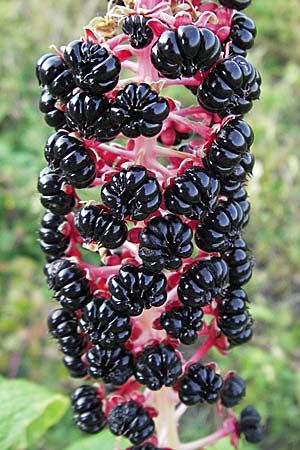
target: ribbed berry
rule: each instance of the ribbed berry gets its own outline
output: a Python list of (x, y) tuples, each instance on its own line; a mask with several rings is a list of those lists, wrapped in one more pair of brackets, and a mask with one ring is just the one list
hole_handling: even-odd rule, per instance
[(111, 118), (114, 124), (120, 124), (122, 133), (128, 137), (135, 138), (141, 135), (148, 137), (156, 136), (161, 130), (163, 120), (169, 115), (169, 106), (167, 100), (156, 93), (148, 84), (144, 83), (136, 84), (130, 83), (117, 93), (115, 100), (111, 109)]
[(190, 365), (187, 370), (187, 371), (179, 381), (179, 397), (182, 402), (187, 405), (194, 405), (198, 403), (202, 403), (205, 401), (209, 403), (215, 403), (218, 399), (220, 391), (223, 385), (222, 377), (216, 373), (214, 369), (208, 365), (204, 366), (199, 362)]
[(142, 352), (137, 356), (135, 366), (135, 376), (138, 381), (152, 390), (157, 390), (165, 386), (173, 386), (182, 372), (182, 365), (179, 357), (172, 346), (167, 343), (161, 343), (161, 344), (150, 346), (146, 346)]
[(131, 264), (122, 266), (117, 275), (110, 280), (109, 287), (111, 295), (111, 301), (114, 309), (121, 311), (132, 316), (140, 315), (144, 309), (149, 309), (155, 306), (160, 306), (165, 303), (167, 297), (166, 290), (167, 281), (163, 273), (151, 273), (142, 265), (137, 267)]
[(81, 385), (73, 391), (71, 398), (72, 405), (72, 409), (74, 414), (73, 419), (79, 429), (85, 432), (90, 433), (96, 433), (100, 431), (105, 427), (106, 423), (106, 419), (105, 414), (102, 407), (102, 402), (100, 399), (96, 388), (92, 386), (86, 385)]
[(63, 182), (60, 176), (48, 167), (46, 167), (40, 172), (37, 187), (38, 191), (42, 194), (40, 200), (43, 206), (51, 211), (52, 213), (60, 215), (65, 215), (72, 211), (75, 204), (75, 200), (72, 194), (68, 194), (62, 190), (62, 186)]
[(242, 209), (243, 211), (243, 215), (242, 228), (243, 228), (248, 224), (250, 217), (250, 213), (251, 205), (249, 201), (248, 200), (248, 196), (247, 192), (245, 188), (241, 186), (239, 190), (232, 195), (232, 199), (236, 201)]
[(52, 213), (50, 210), (46, 210), (41, 220), (41, 224), (42, 226), (39, 230), (39, 235), (40, 239), (39, 243), (42, 250), (48, 258), (54, 258), (56, 259), (64, 256), (64, 253), (68, 247), (69, 243), (69, 236), (64, 235), (59, 229), (65, 222), (64, 216)]
[(208, 305), (214, 297), (219, 297), (222, 293), (227, 283), (228, 277), (228, 267), (225, 261), (219, 257), (212, 257), (209, 259), (204, 259), (199, 261), (194, 264), (185, 272), (183, 274), (180, 279), (178, 289), (178, 296), (182, 303), (191, 307), (196, 307)]
[[(247, 175), (252, 171), (254, 160), (251, 164), (247, 166), (247, 161), (249, 160), (248, 154), (251, 155), (250, 159), (252, 160), (253, 156), (250, 151), (250, 146), (252, 145), (254, 137), (252, 129), (243, 119), (235, 118), (226, 124), (220, 131), (210, 146), (207, 150), (204, 160), (204, 165), (216, 176), (222, 178), (230, 177), (231, 180), (244, 181)], [(240, 174), (241, 170), (239, 167), (235, 173), (235, 169), (240, 165), (243, 167), (245, 174)], [(243, 159), (244, 155), (245, 162)]]
[(83, 238), (87, 242), (93, 241), (106, 248), (112, 249), (120, 247), (126, 239), (127, 235), (127, 228), (125, 222), (112, 216), (112, 214), (101, 207), (101, 205), (93, 204), (88, 204), (82, 208), (80, 212), (76, 216), (75, 221), (75, 225), (78, 231)]
[(39, 102), (39, 108), (42, 113), (44, 113), (44, 117), (45, 121), (48, 125), (57, 129), (66, 127), (66, 120), (64, 112), (56, 108), (56, 100), (50, 93), (47, 87), (44, 87), (41, 94)]
[(120, 60), (104, 47), (99, 44), (97, 44), (76, 40), (69, 43), (66, 47), (63, 54), (65, 62), (71, 70), (75, 78), (77, 86), (95, 95), (103, 94), (111, 90), (117, 85), (121, 68)]
[(229, 38), (232, 42), (230, 46), (230, 53), (235, 55), (239, 55), (246, 56), (247, 50), (251, 48), (254, 43), (254, 39), (256, 35), (256, 26), (254, 21), (249, 17), (245, 14), (241, 12), (236, 12), (233, 17), (231, 22), (231, 26)]
[(116, 137), (119, 132), (119, 125), (113, 125), (109, 116), (111, 104), (104, 95), (93, 96), (85, 92), (79, 92), (72, 97), (68, 102), (66, 106), (66, 121), (69, 128), (73, 130), (78, 130), (83, 137), (90, 139), (95, 138), (95, 139), (103, 142), (108, 141)]
[(161, 201), (161, 194), (159, 184), (157, 180), (154, 176), (150, 175), (145, 167), (139, 165), (135, 165), (121, 171), (113, 175), (110, 181), (103, 185), (101, 192), (101, 197), (105, 205), (109, 207), (112, 214), (119, 219), (123, 219), (128, 216), (135, 220), (145, 220), (149, 214), (155, 211), (159, 208)]
[(241, 237), (237, 237), (230, 248), (221, 255), (227, 263), (229, 268), (229, 282), (231, 286), (236, 287), (241, 286), (249, 281), (252, 275), (252, 271), (253, 263), (246, 243)]
[(153, 419), (149, 415), (148, 411), (141, 406), (134, 400), (131, 400), (127, 402), (120, 403), (111, 410), (108, 416), (108, 425), (112, 433), (118, 436), (122, 435), (130, 440), (134, 444), (141, 444), (142, 442), (153, 434), (155, 428)]
[(68, 183), (76, 188), (84, 188), (90, 186), (96, 175), (96, 164), (89, 151), (78, 139), (71, 135), (66, 131), (59, 131), (48, 138), (44, 151), (45, 157), (52, 168), (59, 168), (63, 177)]
[(252, 107), (252, 101), (258, 99), (260, 94), (260, 89), (261, 79), (259, 74), (255, 68), (243, 56), (235, 55), (222, 60), (216, 64), (214, 68), (207, 76), (201, 85), (198, 90), (198, 102), (208, 111), (218, 113), (221, 117), (229, 114), (242, 115), (250, 111)]
[(218, 180), (212, 176), (202, 167), (195, 166), (187, 168), (183, 174), (175, 178), (173, 184), (166, 189), (164, 196), (165, 205), (173, 214), (182, 214), (191, 219), (201, 219), (205, 212), (213, 210), (216, 206), (218, 202), (218, 196), (220, 188)]
[(244, 380), (240, 377), (236, 375), (230, 375), (225, 381), (221, 393), (221, 401), (222, 405), (228, 408), (231, 408), (239, 403), (243, 398), (246, 394), (246, 386)]
[(114, 385), (123, 385), (133, 374), (134, 369), (133, 366), (133, 357), (132, 353), (124, 348), (119, 343), (118, 347), (111, 349), (102, 347), (98, 345), (93, 346), (87, 353), (86, 356), (88, 364), (88, 373), (94, 378), (102, 378), (105, 383), (111, 383)]
[(177, 30), (167, 30), (163, 32), (152, 48), (151, 59), (154, 66), (164, 77), (174, 79), (182, 77), (180, 76), (192, 77), (199, 69), (202, 73), (213, 66), (219, 57), (221, 50), (221, 45), (217, 36), (207, 28), (203, 27), (198, 27), (193, 24), (185, 24), (179, 26)]
[(218, 305), (218, 314), (217, 321), (219, 327), (227, 338), (231, 345), (238, 345), (247, 342), (252, 336), (252, 327), (253, 321), (248, 309), (247, 302), (248, 304), (248, 298), (246, 292), (240, 288), (228, 289), (224, 296)]
[(261, 424), (261, 416), (253, 406), (248, 406), (243, 409), (240, 415), (239, 427), (239, 433), (244, 435), (246, 440), (251, 443), (257, 443), (262, 440), (264, 436), (264, 432), (263, 427)]
[(64, 354), (75, 357), (79, 357), (84, 353), (86, 346), (85, 340), (83, 335), (77, 332), (78, 321), (71, 313), (64, 309), (60, 308), (53, 311), (48, 318), (48, 328), (50, 333), (54, 338), (58, 339), (60, 345), (60, 349)]
[(197, 337), (197, 331), (201, 331), (203, 324), (202, 320), (203, 315), (203, 311), (199, 308), (186, 306), (177, 306), (163, 312), (160, 317), (160, 322), (161, 326), (165, 329), (168, 334), (175, 338), (180, 340), (183, 344), (190, 345), (196, 341)]
[(163, 217), (153, 217), (148, 221), (146, 226), (139, 234), (140, 245), (139, 250), (139, 256), (141, 257), (146, 268), (153, 272), (163, 270), (164, 268), (172, 270), (181, 266), (182, 262), (181, 258), (186, 258), (191, 256), (193, 249), (192, 238), (193, 236), (192, 229), (178, 217), (172, 214), (169, 214)]
[(240, 10), (244, 9), (249, 6), (252, 0), (219, 0), (220, 3), (225, 6), (229, 8)]
[(149, 19), (144, 16), (139, 14), (131, 15), (125, 17), (122, 21), (122, 29), (123, 33), (129, 36), (129, 41), (132, 47), (140, 49), (147, 47), (151, 42), (153, 38), (153, 33), (151, 29), (147, 24)]
[(94, 297), (84, 308), (79, 323), (80, 328), (88, 335), (89, 339), (92, 343), (101, 345), (104, 347), (112, 348), (124, 343), (129, 339), (131, 332), (130, 320), (128, 316), (114, 310), (110, 301), (108, 301), (101, 297)]
[(75, 81), (72, 73), (59, 55), (54, 53), (46, 54), (40, 57), (36, 65), (36, 75), (39, 82), (43, 87), (47, 86), (49, 93), (54, 97), (63, 99), (67, 97), (72, 91), (75, 86)]
[(86, 364), (82, 361), (81, 356), (75, 356), (77, 357), (70, 356), (66, 356), (63, 358), (63, 362), (68, 371), (70, 376), (74, 378), (81, 378), (86, 376), (88, 372)]
[(195, 233), (195, 241), (198, 247), (208, 252), (223, 252), (227, 250), (238, 235), (243, 225), (244, 213), (240, 205), (236, 202), (227, 200), (227, 201), (220, 202), (216, 209), (212, 213), (207, 213), (203, 220), (197, 225)]

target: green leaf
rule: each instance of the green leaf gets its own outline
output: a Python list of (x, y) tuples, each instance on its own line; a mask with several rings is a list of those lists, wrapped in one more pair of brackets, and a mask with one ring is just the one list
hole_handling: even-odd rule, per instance
[(45, 432), (48, 428), (59, 420), (65, 412), (69, 402), (67, 398), (59, 394), (55, 394), (36, 384), (23, 380), (7, 380), (0, 377), (0, 446), (1, 450), (14, 450), (29, 449)]
[[(97, 449), (106, 450), (113, 450), (115, 447), (116, 438), (109, 430), (105, 430), (94, 436), (87, 438), (78, 440), (73, 444), (63, 450), (93, 450)], [(129, 441), (125, 439), (119, 440), (120, 448), (123, 449), (131, 445)]]

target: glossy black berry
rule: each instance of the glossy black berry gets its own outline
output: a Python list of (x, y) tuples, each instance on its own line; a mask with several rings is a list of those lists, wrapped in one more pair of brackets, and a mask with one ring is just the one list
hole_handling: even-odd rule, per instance
[(249, 251), (246, 242), (240, 237), (236, 238), (231, 247), (221, 255), (227, 263), (229, 268), (229, 282), (231, 286), (237, 287), (241, 286), (245, 284), (251, 279), (252, 273), (253, 262)]
[(122, 21), (122, 29), (123, 33), (129, 36), (129, 41), (132, 47), (140, 49), (144, 48), (150, 44), (153, 38), (153, 33), (151, 29), (147, 24), (149, 19), (142, 15), (136, 14), (137, 15), (132, 15), (125, 17)]
[(149, 415), (148, 411), (141, 406), (134, 399), (127, 402), (120, 403), (111, 410), (108, 416), (108, 425), (112, 433), (118, 436), (122, 435), (130, 440), (134, 444), (141, 444), (142, 442), (153, 434), (155, 428), (153, 419)]
[(75, 200), (72, 194), (67, 194), (62, 188), (63, 181), (60, 176), (51, 169), (47, 167), (41, 171), (39, 175), (37, 187), (38, 191), (42, 194), (40, 200), (42, 204), (45, 208), (50, 210), (52, 213), (60, 215), (65, 215), (72, 211), (75, 204)]
[(108, 301), (101, 297), (94, 297), (84, 308), (79, 323), (81, 329), (88, 334), (89, 339), (92, 343), (101, 345), (104, 347), (112, 348), (124, 343), (129, 339), (131, 332), (130, 320), (128, 316), (114, 310), (110, 301)]
[(235, 55), (239, 55), (246, 56), (247, 50), (251, 48), (254, 43), (254, 39), (256, 35), (256, 26), (254, 21), (249, 17), (245, 14), (241, 12), (236, 12), (232, 19), (229, 40), (233, 41), (230, 46), (230, 53)]
[[(210, 146), (207, 150), (204, 160), (204, 164), (214, 175), (223, 179), (230, 176), (230, 180), (244, 181), (248, 175), (252, 172), (254, 161), (253, 155), (250, 151), (250, 146), (252, 145), (254, 137), (251, 127), (243, 120), (239, 118), (235, 118), (226, 124), (220, 131)], [(249, 159), (249, 154), (251, 155)]]
[(111, 118), (114, 124), (120, 124), (122, 133), (128, 137), (135, 138), (141, 135), (148, 137), (156, 136), (161, 130), (163, 120), (169, 115), (169, 106), (167, 100), (159, 96), (147, 83), (136, 84), (130, 83), (120, 90), (116, 96), (111, 111)]
[(229, 8), (240, 10), (247, 8), (250, 4), (252, 0), (219, 0), (220, 3), (225, 6)]
[(116, 137), (119, 132), (119, 125), (113, 125), (109, 117), (111, 104), (107, 98), (103, 95), (93, 96), (85, 92), (79, 92), (70, 99), (66, 106), (66, 121), (69, 128), (73, 130), (78, 130), (83, 137), (91, 139), (92, 138), (103, 142), (108, 141)]
[(155, 306), (160, 306), (165, 303), (167, 297), (166, 290), (165, 291), (167, 282), (163, 273), (151, 273), (142, 265), (137, 267), (131, 264), (126, 265), (122, 266), (117, 275), (110, 280), (109, 287), (111, 295), (111, 301), (114, 309), (121, 311), (132, 316), (136, 316), (142, 313), (144, 309), (149, 309)]
[(218, 374), (215, 371), (211, 366), (207, 365), (205, 366), (199, 362), (190, 365), (184, 375), (179, 381), (179, 397), (182, 402), (187, 405), (194, 405), (198, 403), (202, 403), (205, 401), (209, 403), (215, 403), (218, 399), (220, 391), (223, 385), (222, 377)]
[(209, 304), (213, 298), (221, 295), (227, 283), (228, 277), (228, 267), (225, 261), (219, 257), (212, 257), (209, 259), (204, 259), (199, 261), (194, 264), (181, 276), (177, 292), (180, 300), (185, 305), (191, 307), (201, 307)]
[(150, 442), (147, 442), (143, 444), (138, 446), (132, 446), (125, 450), (164, 450), (164, 449), (156, 447), (155, 445)]
[(217, 36), (207, 28), (200, 28), (192, 24), (185, 24), (179, 26), (177, 30), (167, 30), (163, 32), (152, 48), (151, 59), (154, 66), (164, 77), (174, 79), (182, 77), (180, 76), (191, 77), (199, 70), (203, 72), (209, 69), (216, 63), (221, 51), (221, 45)]
[(156, 272), (165, 269), (176, 269), (181, 266), (182, 262), (181, 258), (186, 258), (191, 256), (193, 249), (192, 238), (193, 236), (192, 229), (178, 217), (172, 214), (169, 214), (163, 217), (153, 217), (148, 221), (146, 226), (139, 234), (140, 245), (139, 250), (139, 256), (142, 258), (144, 266), (151, 271)]
[(78, 139), (71, 135), (66, 131), (60, 131), (48, 137), (44, 152), (46, 158), (51, 167), (59, 169), (65, 181), (76, 188), (84, 188), (90, 186), (96, 175), (96, 164), (89, 151)]
[(172, 346), (168, 342), (145, 347), (142, 353), (139, 354), (136, 359), (135, 370), (135, 377), (140, 383), (145, 385), (152, 390), (157, 390), (164, 386), (173, 386), (182, 372), (182, 365), (179, 357)]
[(103, 94), (111, 90), (117, 85), (121, 68), (120, 60), (104, 47), (98, 44), (97, 44), (76, 40), (69, 43), (66, 47), (63, 54), (65, 62), (71, 70), (75, 78), (77, 86), (95, 95)]
[(234, 55), (217, 63), (213, 70), (207, 76), (201, 85), (198, 90), (198, 100), (202, 107), (211, 112), (218, 113), (220, 117), (230, 114), (239, 115), (243, 115), (250, 111), (252, 107), (252, 101), (258, 99), (260, 94), (260, 89), (261, 79), (259, 74), (255, 68), (242, 56), (238, 55)]
[(90, 433), (97, 433), (105, 427), (106, 423), (106, 419), (105, 414), (103, 410), (102, 403), (98, 395), (97, 389), (95, 387), (87, 385), (81, 385), (73, 391), (71, 398), (72, 405), (72, 409), (74, 414), (73, 419), (79, 429), (85, 432)]
[(46, 210), (41, 220), (41, 224), (42, 226), (39, 230), (39, 235), (40, 239), (39, 243), (42, 250), (47, 257), (52, 257), (59, 258), (63, 256), (69, 244), (69, 236), (64, 235), (59, 229), (65, 222), (64, 216), (52, 213), (50, 210)]
[(239, 190), (232, 195), (232, 199), (236, 201), (239, 204), (243, 211), (243, 215), (242, 228), (243, 228), (248, 224), (250, 217), (250, 213), (251, 205), (249, 201), (248, 200), (248, 195), (246, 190), (242, 185)]
[(86, 356), (88, 363), (88, 373), (94, 378), (102, 378), (105, 383), (110, 383), (114, 385), (123, 385), (133, 374), (134, 369), (133, 364), (133, 354), (128, 350), (126, 350), (120, 343), (119, 346), (111, 349), (102, 347), (98, 345), (93, 346), (87, 353)]
[(60, 308), (53, 311), (48, 318), (48, 328), (50, 333), (54, 338), (58, 339), (60, 345), (60, 349), (64, 354), (75, 357), (79, 357), (84, 353), (86, 346), (85, 340), (83, 335), (77, 332), (78, 320), (71, 313), (64, 309)]
[(39, 82), (43, 87), (47, 86), (49, 92), (53, 97), (65, 99), (75, 87), (75, 81), (72, 73), (68, 67), (59, 55), (54, 53), (52, 54), (46, 54), (39, 58), (36, 65), (36, 75)]
[(64, 112), (56, 108), (56, 104), (57, 100), (51, 95), (47, 87), (44, 87), (41, 94), (39, 102), (39, 108), (42, 113), (44, 113), (44, 117), (45, 121), (48, 125), (57, 129), (66, 127), (66, 121)]
[(68, 371), (70, 376), (74, 378), (81, 378), (86, 376), (88, 372), (86, 364), (82, 361), (81, 356), (75, 356), (77, 357), (70, 356), (66, 356), (63, 358), (63, 362)]
[(202, 320), (203, 315), (203, 311), (199, 308), (186, 306), (177, 306), (163, 312), (160, 317), (160, 322), (161, 326), (165, 329), (168, 334), (173, 337), (180, 340), (183, 344), (190, 345), (196, 341), (197, 337), (197, 331), (201, 331), (203, 324)]
[(75, 221), (75, 225), (80, 235), (84, 238), (86, 242), (94, 241), (100, 243), (98, 244), (106, 248), (112, 249), (120, 247), (126, 239), (127, 235), (127, 228), (125, 222), (112, 216), (112, 214), (101, 207), (101, 205), (93, 204), (88, 204), (82, 208), (80, 212), (76, 216)]
[(213, 210), (216, 206), (218, 202), (218, 196), (220, 188), (219, 181), (208, 173), (204, 168), (196, 166), (187, 168), (182, 175), (175, 178), (173, 184), (166, 189), (164, 196), (165, 206), (173, 213), (178, 214), (182, 214), (191, 219), (201, 219), (205, 212)]
[(244, 380), (240, 377), (236, 375), (230, 375), (225, 381), (221, 393), (221, 401), (222, 405), (228, 408), (231, 408), (239, 403), (243, 398), (246, 394), (246, 386)]
[(264, 435), (264, 430), (261, 424), (261, 416), (253, 406), (248, 406), (243, 409), (240, 415), (239, 428), (239, 433), (244, 435), (246, 440), (251, 443), (258, 443), (263, 439)]
[(218, 305), (218, 313), (217, 322), (219, 327), (226, 337), (231, 345), (238, 345), (247, 342), (252, 336), (252, 327), (253, 321), (248, 309), (247, 302), (248, 304), (248, 297), (244, 290), (240, 288), (229, 289)]
[(101, 196), (104, 204), (109, 207), (112, 214), (119, 219), (123, 219), (128, 216), (135, 220), (144, 220), (151, 213), (155, 211), (159, 208), (161, 201), (161, 194), (159, 184), (156, 178), (150, 175), (145, 167), (139, 165), (135, 165), (127, 169), (124, 169), (113, 175), (110, 181), (103, 185), (101, 192)]
[(213, 212), (207, 213), (203, 220), (197, 225), (195, 233), (195, 241), (198, 247), (208, 252), (223, 252), (227, 250), (238, 235), (242, 227), (244, 217), (244, 213), (240, 205), (236, 202), (227, 200), (228, 201), (221, 202)]

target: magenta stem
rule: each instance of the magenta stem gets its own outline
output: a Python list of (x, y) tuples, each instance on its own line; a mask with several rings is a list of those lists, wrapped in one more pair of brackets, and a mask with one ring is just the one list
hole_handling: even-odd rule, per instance
[(233, 430), (222, 428), (203, 438), (196, 440), (195, 441), (183, 444), (180, 445), (180, 450), (196, 450), (201, 449), (211, 444), (212, 444), (220, 439), (230, 435), (232, 431)]

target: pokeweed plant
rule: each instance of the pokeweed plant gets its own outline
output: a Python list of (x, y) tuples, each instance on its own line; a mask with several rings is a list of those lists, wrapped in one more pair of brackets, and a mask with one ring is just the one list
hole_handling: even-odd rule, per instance
[[(57, 130), (47, 140), (44, 153), (47, 164), (38, 177), (38, 188), (45, 211), (39, 232), (41, 248), (47, 259), (44, 271), (55, 298), (61, 305), (48, 318), (49, 331), (64, 355), (63, 361), (72, 377), (82, 378), (92, 383), (80, 385), (71, 395), (74, 420), (80, 429), (89, 433), (98, 433), (107, 425), (114, 435), (127, 437), (133, 445), (129, 449), (154, 449), (191, 450), (205, 447), (228, 435), (236, 448), (241, 436), (254, 443), (261, 440), (263, 433), (260, 416), (254, 407), (248, 405), (237, 418), (232, 409), (244, 398), (246, 389), (244, 380), (233, 371), (221, 375), (216, 365), (205, 356), (213, 346), (224, 355), (234, 346), (246, 343), (252, 336), (252, 319), (244, 286), (252, 275), (252, 258), (242, 233), (249, 220), (250, 207), (245, 187), (254, 165), (252, 128), (243, 118), (259, 97), (261, 80), (258, 72), (246, 58), (246, 52), (253, 44), (256, 31), (254, 22), (242, 12), (251, 0), (220, 0), (220, 4), (198, 0), (126, 0), (109, 3), (106, 17), (95, 17), (84, 30), (84, 36), (41, 57), (37, 63), (37, 77), (42, 89), (39, 106), (47, 123)], [(178, 434), (179, 422), (187, 407), (206, 403), (215, 405), (223, 423), (214, 433), (190, 443), (181, 443)], [(188, 106), (167, 95), (169, 86), (191, 91), (195, 104)], [(87, 262), (83, 256), (83, 249), (99, 254), (98, 264)], [(84, 200), (82, 189), (92, 188), (96, 198)], [(196, 350), (190, 358), (185, 357), (186, 345)]]

